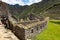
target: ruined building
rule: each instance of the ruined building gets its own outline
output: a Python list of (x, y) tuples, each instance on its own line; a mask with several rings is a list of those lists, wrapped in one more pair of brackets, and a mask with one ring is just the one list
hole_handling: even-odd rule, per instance
[(33, 14), (29, 14), (26, 18), (19, 19), (19, 20), (14, 16), (9, 13), (8, 9), (6, 4), (0, 1), (0, 17), (1, 21), (5, 26), (5, 28), (7, 28), (11, 30), (12, 30), (13, 33), (21, 40), (25, 40), (29, 39), (33, 37), (39, 33), (45, 28), (48, 23), (49, 18), (47, 17), (45, 18), (39, 17)]
[(14, 29), (11, 30), (13, 30), (15, 35), (21, 40), (25, 40), (29, 39), (33, 37), (42, 31), (46, 26), (48, 22), (48, 18), (44, 18), (46, 19), (40, 21), (40, 19), (30, 20), (28, 20), (29, 18), (28, 19), (27, 17), (27, 21), (22, 19), (20, 20), (24, 20), (17, 23), (16, 22), (18, 21), (13, 20), (15, 19), (9, 18), (11, 23), (13, 24), (13, 27), (9, 27)]

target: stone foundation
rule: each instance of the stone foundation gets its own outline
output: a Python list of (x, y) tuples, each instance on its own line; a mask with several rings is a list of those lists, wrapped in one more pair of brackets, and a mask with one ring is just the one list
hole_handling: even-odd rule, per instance
[(21, 28), (17, 26), (16, 25), (14, 32), (15, 30), (14, 34), (21, 40), (26, 40), (31, 38), (35, 36), (39, 33), (46, 27), (47, 23), (47, 21), (41, 24), (39, 24), (34, 27), (29, 28), (27, 29)]

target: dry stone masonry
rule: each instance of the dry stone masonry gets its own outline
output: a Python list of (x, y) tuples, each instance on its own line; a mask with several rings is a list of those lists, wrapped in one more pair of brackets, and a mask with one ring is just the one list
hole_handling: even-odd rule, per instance
[[(30, 39), (42, 31), (46, 26), (48, 24), (49, 17), (44, 18), (44, 20), (41, 20), (39, 19), (39, 20), (37, 20), (39, 18), (35, 19), (36, 17), (33, 19), (32, 20), (28, 20), (26, 19), (26, 20), (22, 19), (23, 21), (17, 21), (12, 17), (10, 15), (9, 20), (11, 25), (12, 24), (14, 26), (10, 27), (14, 34), (21, 40), (27, 40), (27, 39)], [(29, 18), (28, 19), (29, 19)], [(21, 19), (20, 19), (21, 20)], [(35, 19), (35, 20), (34, 19)], [(27, 21), (26, 21), (27, 20)], [(13, 28), (13, 29), (12, 29)]]
[[(48, 24), (48, 20), (50, 19), (48, 17), (45, 17), (46, 18), (39, 17), (33, 14), (32, 13), (28, 15), (26, 18), (24, 17), (24, 18), (18, 20), (16, 17), (10, 14), (8, 10), (7, 5), (4, 3), (0, 1), (0, 40), (27, 40), (30, 39), (42, 31), (46, 26)], [(7, 29), (9, 29), (8, 31)], [(10, 31), (10, 30), (12, 30)], [(2, 23), (2, 24), (1, 24)], [(12, 32), (11, 32), (12, 31)], [(19, 38), (19, 39), (18, 39)]]

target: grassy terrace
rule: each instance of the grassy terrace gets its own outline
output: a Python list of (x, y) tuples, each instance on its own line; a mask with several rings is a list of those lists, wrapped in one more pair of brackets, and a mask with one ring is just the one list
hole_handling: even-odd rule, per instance
[(33, 40), (60, 40), (60, 20), (50, 20), (46, 29), (44, 30), (42, 31), (44, 32), (42, 32), (33, 38)]

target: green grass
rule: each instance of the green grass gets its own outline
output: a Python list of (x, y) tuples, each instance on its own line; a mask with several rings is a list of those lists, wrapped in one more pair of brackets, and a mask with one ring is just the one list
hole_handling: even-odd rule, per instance
[[(45, 29), (39, 34), (32, 39), (35, 40), (60, 40), (60, 25), (55, 23), (54, 22), (59, 22), (60, 22), (60, 20), (50, 20), (48, 24), (47, 28)], [(52, 22), (51, 21), (54, 21)]]

